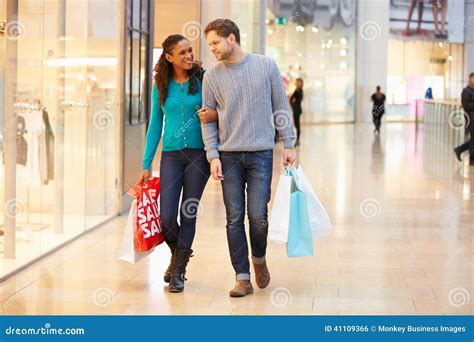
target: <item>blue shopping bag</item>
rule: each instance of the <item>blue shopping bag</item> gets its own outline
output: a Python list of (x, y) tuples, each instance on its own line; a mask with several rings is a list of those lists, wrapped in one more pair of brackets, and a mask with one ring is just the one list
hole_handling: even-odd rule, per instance
[(290, 212), (287, 247), (287, 256), (290, 257), (309, 256), (313, 256), (313, 241), (306, 194), (295, 187), (295, 191), (290, 196)]

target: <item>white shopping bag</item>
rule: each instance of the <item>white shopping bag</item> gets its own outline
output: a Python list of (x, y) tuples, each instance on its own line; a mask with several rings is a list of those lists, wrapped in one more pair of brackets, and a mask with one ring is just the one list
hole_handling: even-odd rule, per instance
[(291, 191), (292, 177), (287, 175), (280, 175), (275, 197), (271, 211), (269, 225), (268, 238), (278, 243), (286, 243), (288, 239), (288, 234), (290, 211), (290, 199)]
[(322, 205), (313, 189), (311, 184), (308, 180), (303, 171), (301, 164), (293, 170), (293, 178), (296, 184), (297, 188), (306, 194), (308, 204), (308, 208), (310, 219), (311, 229), (314, 237), (320, 237), (323, 235), (328, 234), (331, 230), (331, 225), (329, 217), (326, 211)]
[(130, 211), (128, 217), (127, 223), (125, 227), (122, 239), (121, 246), (118, 259), (124, 261), (134, 264), (151, 253), (155, 249), (145, 252), (141, 252), (135, 251), (134, 244), (134, 230), (136, 226), (137, 201), (135, 199), (132, 203)]

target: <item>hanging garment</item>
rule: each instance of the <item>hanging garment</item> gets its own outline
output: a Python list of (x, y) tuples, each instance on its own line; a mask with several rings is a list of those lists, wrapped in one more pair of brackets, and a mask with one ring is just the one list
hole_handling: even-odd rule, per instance
[[(24, 136), (26, 132), (25, 125), (25, 119), (21, 116), (17, 116), (17, 127), (16, 146), (17, 150), (16, 157), (16, 163), (20, 165), (25, 166), (27, 161), (28, 148), (28, 144)], [(5, 163), (5, 153), (3, 151), (2, 157), (4, 165)]]
[(41, 184), (39, 161), (39, 155), (40, 135), (44, 132), (45, 128), (43, 118), (42, 110), (38, 110), (34, 111), (21, 113), (25, 120), (25, 127), (27, 131), (24, 135), (28, 145), (27, 153), (28, 157), (25, 166), (21, 165), (17, 165), (17, 176), (20, 182), (20, 187), (29, 187), (42, 185)]
[(40, 175), (42, 184), (47, 185), (50, 181), (54, 179), (54, 136), (52, 128), (50, 124), (48, 112), (45, 110), (43, 110), (43, 120), (45, 129), (43, 133), (39, 136), (39, 151)]
[(26, 131), (25, 128), (25, 120), (22, 116), (18, 116), (17, 119), (17, 123), (19, 130), (17, 133), (17, 164), (19, 164), (25, 166), (27, 161), (28, 145), (24, 135)]

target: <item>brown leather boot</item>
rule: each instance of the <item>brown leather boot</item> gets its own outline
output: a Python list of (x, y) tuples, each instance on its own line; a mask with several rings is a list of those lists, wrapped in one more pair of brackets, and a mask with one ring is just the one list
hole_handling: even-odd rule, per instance
[(253, 289), (252, 285), (250, 281), (242, 280), (238, 280), (235, 285), (233, 289), (229, 292), (230, 297), (243, 297), (248, 294), (252, 294), (253, 293)]
[(263, 264), (258, 264), (254, 262), (253, 263), (254, 268), (255, 272), (255, 277), (257, 285), (260, 289), (264, 289), (265, 288), (269, 285), (270, 281), (270, 274), (265, 260)]

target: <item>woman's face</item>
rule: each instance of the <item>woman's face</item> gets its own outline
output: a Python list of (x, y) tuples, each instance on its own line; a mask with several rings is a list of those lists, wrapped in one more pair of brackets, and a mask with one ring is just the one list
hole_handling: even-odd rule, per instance
[(296, 86), (299, 90), (300, 89), (303, 87), (303, 83), (299, 80), (297, 80), (296, 82)]
[(184, 39), (175, 45), (173, 49), (171, 54), (166, 54), (166, 59), (173, 64), (174, 67), (186, 70), (190, 70), (193, 66), (194, 58), (193, 50), (191, 44), (188, 40)]

